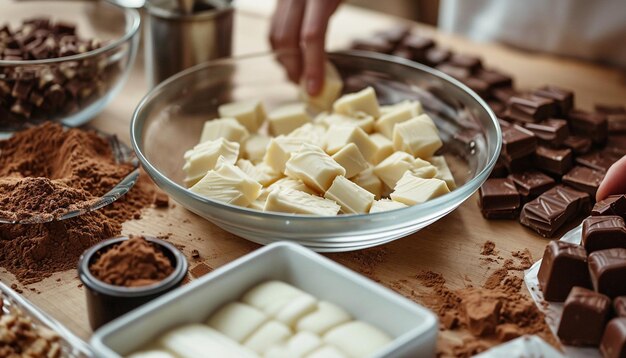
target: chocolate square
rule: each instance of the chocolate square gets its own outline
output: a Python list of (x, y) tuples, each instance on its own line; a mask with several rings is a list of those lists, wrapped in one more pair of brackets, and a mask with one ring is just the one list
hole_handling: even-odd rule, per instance
[(604, 177), (605, 173), (586, 167), (580, 166), (576, 166), (561, 178), (563, 183), (577, 189), (588, 193), (595, 198), (597, 190)]
[(596, 251), (590, 254), (588, 258), (590, 272), (592, 284), (595, 290), (612, 298), (626, 295), (626, 249), (622, 248), (609, 249)]
[(426, 51), (424, 60), (427, 65), (432, 66), (436, 66), (447, 61), (451, 57), (452, 53), (450, 50), (444, 48), (438, 47), (434, 47), (427, 50)]
[(621, 194), (619, 195), (612, 195), (596, 203), (593, 208), (591, 215), (595, 216), (610, 215), (615, 215), (620, 216), (626, 220), (626, 195)]
[(592, 141), (588, 138), (574, 135), (570, 135), (564, 140), (563, 145), (568, 148), (569, 148), (577, 155), (584, 154), (588, 153), (591, 149), (592, 145)]
[(509, 98), (507, 102), (508, 108), (506, 114), (507, 119), (516, 122), (526, 123), (531, 122), (538, 122), (550, 118), (553, 114), (554, 101), (550, 99), (526, 94), (516, 95)]
[(380, 37), (368, 37), (370, 38), (355, 39), (352, 43), (352, 48), (356, 50), (369, 51), (388, 54), (392, 52), (395, 46), (384, 38)]
[(528, 155), (534, 152), (537, 147), (537, 139), (532, 132), (518, 125), (509, 125), (507, 126), (502, 126), (502, 153), (510, 159), (517, 159)]
[(565, 300), (573, 287), (578, 286), (587, 288), (591, 288), (591, 284), (587, 264), (587, 255), (585, 250), (582, 246), (569, 243), (562, 241), (551, 241), (546, 247), (538, 274), (539, 285), (546, 301), (552, 301), (561, 302)]
[(619, 296), (614, 299), (613, 304), (614, 311), (616, 316), (621, 317), (626, 317), (626, 296)]
[(583, 221), (582, 234), (582, 244), (585, 248), (588, 254), (596, 251), (617, 248), (622, 248), (626, 249), (626, 231), (624, 219), (619, 216), (590, 216)]
[(608, 134), (608, 122), (605, 114), (595, 113), (579, 110), (573, 110), (569, 112), (568, 117), (571, 129), (573, 133), (590, 138), (595, 144), (602, 144), (606, 141)]
[(622, 317), (620, 318), (614, 318), (609, 322), (604, 331), (600, 346), (600, 351), (603, 357), (604, 358), (622, 358), (626, 357), (626, 318)]
[(471, 76), (471, 71), (467, 68), (455, 66), (447, 62), (438, 65), (434, 68), (450, 76), (460, 80), (466, 79)]
[(466, 54), (453, 53), (451, 57), (449, 58), (448, 63), (454, 66), (459, 67), (466, 68), (472, 72), (474, 72), (481, 68), (482, 68), (482, 62), (480, 57)]
[(524, 124), (524, 127), (534, 133), (534, 134), (542, 144), (557, 147), (562, 145), (569, 135), (569, 129), (566, 121), (561, 119), (550, 119), (537, 123), (528, 123)]
[(543, 146), (538, 146), (535, 152), (533, 160), (534, 165), (539, 169), (548, 173), (561, 176), (568, 172), (573, 166), (574, 158), (571, 149), (554, 149)]
[(509, 179), (497, 178), (488, 179), (479, 189), (479, 205), (483, 214), (486, 218), (497, 218), (503, 215), (507, 218), (519, 209), (520, 205), (520, 196), (513, 182)]
[(605, 326), (610, 316), (610, 299), (604, 295), (581, 287), (573, 287), (565, 302), (561, 319), (558, 329), (557, 334), (563, 344), (576, 346), (599, 346)]
[(425, 54), (427, 50), (435, 46), (434, 40), (432, 38), (414, 34), (411, 34), (405, 38), (400, 46), (401, 48), (406, 49), (412, 53), (413, 59), (421, 63), (425, 57)]
[(555, 104), (556, 114), (559, 115), (565, 115), (573, 108), (574, 100), (574, 94), (572, 91), (564, 89), (554, 86), (548, 85), (540, 88), (532, 93), (536, 96), (547, 98), (553, 100)]
[(583, 155), (577, 156), (575, 160), (578, 164), (594, 169), (604, 172), (608, 171), (611, 165), (613, 164), (623, 156), (618, 153), (607, 148), (603, 150), (599, 151), (593, 151)]
[(536, 198), (536, 197), (553, 187), (556, 183), (552, 177), (535, 170), (527, 171), (526, 172), (509, 174), (509, 178), (515, 183), (520, 194), (525, 201)]
[(511, 76), (495, 70), (480, 69), (476, 72), (475, 76), (481, 79), (489, 84), (489, 88), (492, 89), (498, 87), (511, 87), (513, 84), (513, 80)]
[(499, 101), (506, 104), (510, 98), (514, 96), (519, 95), (519, 92), (515, 91), (512, 87), (497, 87), (492, 90), (491, 95)]

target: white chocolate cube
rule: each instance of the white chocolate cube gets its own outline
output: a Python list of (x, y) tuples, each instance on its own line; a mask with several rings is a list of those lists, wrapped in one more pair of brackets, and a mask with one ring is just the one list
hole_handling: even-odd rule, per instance
[(383, 199), (379, 200), (375, 200), (370, 209), (369, 213), (373, 213), (382, 212), (399, 209), (408, 207), (405, 204), (391, 200), (387, 199)]
[(237, 166), (248, 175), (255, 180), (264, 186), (267, 186), (273, 183), (279, 179), (283, 177), (283, 174), (276, 171), (265, 163), (254, 164), (248, 160), (244, 159), (239, 159), (237, 162)]
[(252, 133), (247, 139), (242, 146), (243, 157), (249, 160), (254, 163), (261, 162), (266, 152), (266, 150), (271, 138), (266, 135), (258, 133)]
[(343, 176), (337, 176), (330, 187), (324, 195), (325, 198), (333, 200), (339, 204), (343, 213), (350, 214), (361, 214), (368, 213), (371, 206), (376, 196), (347, 179)]
[(386, 333), (371, 325), (360, 321), (352, 321), (332, 329), (323, 336), (323, 341), (338, 348), (343, 352), (347, 353), (351, 357), (367, 357), (373, 354), (391, 342), (391, 338)]
[(237, 102), (220, 105), (218, 108), (218, 112), (221, 118), (230, 117), (234, 118), (250, 132), (256, 132), (263, 122), (265, 121), (266, 117), (265, 111), (262, 103), (258, 100), (246, 100)]
[(256, 181), (243, 172), (241, 169), (228, 162), (221, 156), (214, 170), (210, 170), (204, 177), (193, 186), (189, 190), (204, 197), (229, 204), (241, 206), (247, 206), (259, 197), (262, 186)]
[(249, 131), (234, 118), (220, 118), (205, 122), (201, 135), (200, 143), (215, 140), (222, 138), (232, 142), (243, 143), (249, 135)]
[(352, 181), (359, 186), (364, 189), (375, 195), (375, 198), (380, 199), (383, 193), (384, 187), (383, 183), (374, 173), (373, 168), (370, 168), (362, 172), (353, 178)]
[(185, 162), (183, 169), (186, 175), (184, 181), (186, 186), (189, 187), (197, 183), (201, 178), (205, 176), (208, 171), (214, 169), (217, 163), (218, 158), (222, 157), (229, 163), (234, 164), (238, 158), (240, 145), (238, 143), (229, 141), (223, 138), (216, 139), (218, 140), (204, 142), (197, 145), (192, 149), (187, 151), (184, 155)]
[(332, 158), (346, 170), (345, 177), (350, 178), (355, 176), (365, 170), (369, 168), (369, 165), (357, 147), (354, 143), (350, 143), (347, 145), (332, 156)]
[(329, 128), (332, 125), (344, 125), (348, 126), (359, 127), (367, 133), (371, 133), (374, 129), (375, 122), (373, 117), (369, 115), (362, 112), (357, 112), (352, 116), (348, 116), (340, 114), (334, 114), (326, 115), (320, 118), (319, 122)]
[(326, 135), (326, 151), (332, 155), (336, 153), (348, 144), (353, 142), (357, 147), (367, 161), (376, 153), (376, 146), (365, 132), (361, 129), (362, 128), (342, 125), (331, 125)]
[(306, 110), (306, 105), (302, 103), (294, 103), (296, 104), (291, 104), (280, 107), (272, 111), (268, 114), (269, 130), (271, 134), (275, 136), (288, 134), (297, 128), (311, 121), (311, 119)]
[(329, 345), (325, 345), (315, 350), (305, 357), (308, 358), (348, 358), (348, 357), (335, 347)]
[(241, 343), (262, 325), (269, 320), (269, 317), (261, 311), (251, 306), (236, 302), (230, 302), (218, 309), (209, 319), (207, 324), (213, 328), (234, 340)]
[(414, 171), (416, 175), (425, 178), (433, 178), (437, 173), (436, 168), (426, 161), (418, 158), (413, 158), (409, 153), (399, 151), (394, 153), (377, 165), (374, 169), (374, 173), (390, 188), (394, 188), (398, 180), (408, 171)]
[(310, 188), (300, 180), (298, 179), (288, 177), (284, 177), (273, 183), (267, 189), (273, 190), (279, 187), (300, 191), (309, 194), (313, 195), (317, 195), (316, 191)]
[(285, 174), (290, 177), (302, 180), (308, 186), (316, 190), (321, 193), (325, 192), (329, 188), (336, 176), (341, 175), (345, 175), (346, 170), (331, 157), (318, 147), (305, 143), (298, 152), (292, 154), (285, 166)]
[(306, 294), (305, 292), (293, 286), (281, 281), (275, 280), (262, 282), (246, 292), (241, 299), (242, 302), (257, 308), (267, 313), (269, 308), (277, 304), (277, 303), (281, 305), (286, 302), (288, 302), (292, 299)]
[(304, 294), (291, 300), (286, 304), (277, 312), (273, 316), (276, 320), (281, 322), (290, 327), (293, 327), (300, 318), (314, 311), (317, 307), (317, 300), (312, 296), (308, 294)]
[(265, 207), (267, 198), (269, 194), (269, 188), (262, 188), (261, 191), (260, 195), (253, 202), (248, 205), (248, 208), (263, 211)]
[(456, 186), (455, 180), (450, 170), (446, 160), (444, 156), (434, 156), (429, 159), (430, 163), (434, 165), (437, 169), (438, 174), (434, 177), (445, 181), (447, 185), (449, 190), (455, 190)]
[(303, 143), (302, 139), (283, 136), (277, 136), (279, 137), (272, 138), (267, 146), (267, 150), (264, 156), (263, 161), (277, 172), (283, 173), (285, 169), (285, 164), (290, 158), (292, 153), (297, 152), (301, 147)]
[(424, 179), (416, 176), (410, 172), (406, 172), (403, 176), (397, 183), (393, 191), (390, 195), (391, 199), (408, 205), (413, 205), (425, 202), (449, 192), (449, 190), (446, 184), (443, 180), (433, 178), (431, 179)]
[(160, 338), (159, 342), (162, 347), (171, 352), (178, 358), (217, 357), (235, 357), (248, 358), (257, 357), (256, 353), (249, 349), (240, 345), (235, 341), (215, 330), (203, 324), (189, 324), (170, 331)]
[(347, 94), (341, 97), (333, 104), (333, 108), (336, 113), (352, 116), (359, 112), (363, 112), (368, 114), (375, 118), (380, 117), (380, 111), (378, 101), (374, 90), (372, 87), (368, 87), (358, 92)]
[(265, 206), (264, 211), (271, 211), (295, 214), (304, 214), (324, 216), (334, 216), (339, 212), (340, 208), (334, 201), (308, 194), (304, 192), (286, 188), (279, 187), (270, 191)]
[(424, 113), (423, 108), (420, 102), (416, 100), (406, 100), (390, 105), (384, 105), (380, 106), (381, 116), (395, 111), (399, 109), (409, 108), (413, 114), (411, 118), (419, 115)]
[(307, 332), (299, 332), (293, 336), (283, 345), (270, 348), (265, 354), (264, 358), (289, 358), (304, 357), (322, 345), (322, 342), (320, 337), (314, 334)]
[(250, 349), (259, 354), (262, 354), (273, 346), (281, 344), (287, 341), (291, 337), (292, 333), (290, 329), (285, 325), (276, 321), (268, 321), (246, 339), (243, 344), (246, 348)]
[(318, 146), (324, 150), (325, 142), (326, 127), (320, 124), (311, 123), (307, 123), (297, 128), (287, 135), (287, 137), (292, 138), (300, 139), (303, 143), (307, 143)]
[(389, 113), (383, 114), (379, 117), (375, 124), (376, 131), (380, 133), (389, 139), (393, 139), (393, 129), (396, 124), (404, 122), (410, 119), (415, 117), (411, 108), (403, 107)]
[(343, 87), (343, 83), (334, 65), (329, 62), (327, 62), (325, 66), (325, 76), (323, 85), (320, 93), (314, 96), (309, 96), (303, 84), (301, 86), (300, 95), (303, 100), (319, 110), (327, 110), (331, 108), (333, 103), (340, 95)]
[(317, 310), (305, 316), (296, 323), (296, 330), (299, 332), (310, 332), (318, 335), (322, 335), (331, 329), (351, 320), (351, 316), (342, 308), (332, 303), (324, 301), (320, 301), (318, 304)]
[(396, 124), (393, 131), (393, 137), (394, 149), (404, 151), (416, 157), (425, 158), (431, 157), (442, 146), (442, 142), (439, 136), (438, 131), (431, 119), (425, 114), (401, 123)]
[(370, 140), (374, 143), (375, 147), (375, 151), (370, 158), (370, 162), (375, 165), (379, 163), (394, 153), (393, 144), (388, 138), (379, 133), (375, 133), (370, 135)]

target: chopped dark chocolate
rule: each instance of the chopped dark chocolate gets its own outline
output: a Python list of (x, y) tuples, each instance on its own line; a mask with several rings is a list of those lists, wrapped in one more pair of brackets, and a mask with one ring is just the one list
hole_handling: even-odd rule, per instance
[(608, 148), (599, 151), (595, 151), (576, 157), (576, 163), (594, 169), (604, 172), (608, 171), (608, 170), (615, 162), (621, 158), (620, 153), (613, 151)]
[(626, 358), (626, 318), (624, 317), (611, 319), (606, 327), (599, 347), (603, 358)]
[(533, 199), (553, 187), (556, 183), (553, 178), (536, 170), (526, 171), (527, 172), (509, 174), (509, 178), (515, 183), (520, 194), (524, 199), (526, 201)]
[(618, 105), (607, 105), (597, 104), (595, 107), (596, 112), (606, 115), (608, 123), (608, 127), (609, 133), (621, 133), (626, 132), (626, 106)]
[(545, 172), (561, 176), (568, 172), (573, 166), (574, 158), (571, 150), (567, 148), (565, 149), (555, 149), (542, 146), (538, 146), (535, 152), (533, 160), (534, 165), (539, 169)]
[(434, 67), (440, 71), (455, 78), (460, 80), (468, 78), (471, 76), (471, 71), (466, 68), (455, 66), (448, 63), (443, 63)]
[(453, 53), (448, 62), (450, 64), (454, 66), (459, 67), (465, 68), (472, 72), (474, 72), (482, 68), (482, 62), (480, 57), (466, 54)]
[(573, 107), (574, 101), (574, 94), (572, 91), (563, 89), (555, 86), (545, 86), (540, 88), (532, 93), (536, 96), (547, 98), (553, 100), (555, 104), (556, 115), (564, 116), (568, 114)]
[(606, 295), (611, 298), (626, 295), (626, 248), (613, 248), (609, 249), (596, 251), (591, 253), (588, 258), (590, 275), (593, 287), (596, 291)]
[(557, 334), (563, 344), (576, 346), (599, 346), (604, 329), (610, 317), (610, 299), (604, 295), (581, 287), (573, 287), (565, 302), (561, 319), (558, 329)]
[(586, 167), (580, 166), (575, 166), (561, 178), (563, 183), (579, 190), (588, 192), (594, 199), (598, 188), (604, 177), (605, 173), (603, 172)]
[(369, 38), (357, 39), (352, 42), (352, 48), (358, 50), (369, 51), (389, 54), (393, 51), (394, 47), (390, 42), (383, 38), (377, 37), (371, 37)]
[(419, 62), (422, 62), (428, 49), (433, 48), (435, 44), (432, 38), (414, 34), (411, 34), (404, 39), (401, 45), (401, 47), (410, 51), (413, 57), (413, 59)]
[(563, 145), (568, 148), (569, 148), (577, 155), (584, 154), (588, 153), (591, 149), (592, 143), (591, 139), (582, 136), (570, 135), (564, 140)]
[(534, 134), (542, 144), (554, 147), (561, 146), (568, 137), (569, 135), (569, 130), (567, 121), (560, 119), (549, 119), (538, 123), (525, 123), (524, 127), (534, 133)]
[(515, 217), (520, 207), (520, 196), (514, 184), (511, 180), (502, 178), (492, 178), (486, 180), (479, 190), (479, 205), (484, 216), (488, 218), (506, 218)]
[(472, 90), (478, 94), (482, 98), (488, 98), (490, 91), (490, 85), (485, 81), (480, 78), (474, 77), (468, 77), (470, 78), (465, 78), (461, 81)]
[(553, 110), (554, 102), (549, 99), (525, 94), (512, 96), (508, 99), (507, 104), (508, 106), (506, 114), (507, 119), (511, 121), (524, 123), (533, 122), (537, 122), (545, 120), (549, 118), (553, 115)]
[(593, 113), (581, 110), (573, 110), (569, 112), (568, 117), (572, 133), (590, 138), (595, 144), (603, 144), (607, 140), (608, 132), (608, 122), (605, 114), (597, 113)]
[(501, 154), (500, 158), (501, 158), (503, 162), (509, 173), (520, 173), (532, 169), (533, 159), (533, 154), (514, 159), (512, 159), (505, 154)]
[(502, 153), (511, 159), (515, 159), (524, 157), (534, 152), (537, 148), (537, 140), (534, 134), (530, 131), (518, 125), (510, 125), (502, 128)]
[(503, 158), (499, 157), (490, 175), (490, 178), (503, 178), (507, 176), (508, 175), (508, 171), (505, 164), (504, 163)]
[(617, 248), (622, 248), (626, 249), (626, 230), (623, 217), (618, 216), (589, 216), (583, 221), (582, 234), (582, 244), (585, 248), (588, 254), (596, 251)]
[(561, 241), (551, 241), (546, 247), (540, 267), (537, 276), (545, 300), (550, 301), (561, 302), (565, 300), (573, 287), (578, 286), (586, 288), (592, 288), (587, 265), (587, 254), (585, 250), (582, 246)]
[(610, 215), (615, 215), (620, 216), (626, 220), (626, 195), (622, 194), (618, 195), (612, 195), (600, 201), (595, 204), (592, 210), (591, 215), (597, 216)]
[(499, 101), (503, 103), (508, 103), (509, 99), (514, 96), (519, 95), (519, 93), (512, 88), (510, 87), (499, 87), (493, 89), (491, 95)]
[(436, 66), (445, 62), (449, 59), (453, 52), (445, 48), (437, 47), (432, 47), (427, 50), (424, 57), (425, 63), (431, 66)]
[(513, 84), (513, 80), (511, 76), (495, 70), (481, 69), (476, 72), (474, 76), (484, 81), (489, 84), (489, 88), (493, 90), (494, 88), (501, 87), (511, 87)]
[(562, 227), (565, 223), (579, 215), (584, 215), (589, 212), (590, 206), (590, 198), (588, 194), (562, 185), (558, 185), (542, 194), (540, 196), (524, 205), (521, 211), (520, 218), (520, 223), (534, 230), (544, 237), (552, 237), (558, 229)]
[(486, 100), (487, 103), (497, 117), (499, 118), (503, 117), (505, 113), (506, 107), (502, 102), (495, 100)]
[(626, 296), (619, 296), (614, 299), (613, 304), (614, 311), (616, 316), (619, 317), (625, 317), (626, 319)]
[(406, 25), (402, 24), (403, 25), (398, 25), (382, 31), (375, 33), (374, 37), (379, 37), (384, 39), (390, 43), (394, 46), (399, 45), (406, 37), (410, 32), (410, 27)]

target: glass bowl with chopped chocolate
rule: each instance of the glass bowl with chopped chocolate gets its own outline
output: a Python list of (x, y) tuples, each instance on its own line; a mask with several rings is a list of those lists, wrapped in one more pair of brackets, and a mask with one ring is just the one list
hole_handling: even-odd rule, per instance
[(75, 126), (85, 123), (99, 113), (123, 85), (134, 60), (139, 40), (140, 17), (136, 10), (122, 8), (105, 1), (22, 1), (11, 0), (3, 2), (0, 14), (0, 134), (10, 132), (45, 121), (61, 121), (65, 124)]
[(324, 89), (317, 97), (306, 96), (299, 85), (290, 81), (281, 64), (297, 54), (286, 52), (221, 60), (201, 65), (174, 76), (151, 91), (135, 111), (131, 125), (131, 141), (142, 165), (155, 182), (171, 197), (190, 210), (232, 233), (261, 244), (287, 239), (318, 251), (349, 251), (378, 245), (412, 234), (451, 212), (478, 189), (496, 163), (501, 144), (500, 129), (494, 114), (480, 97), (460, 82), (429, 67), (394, 57), (358, 51), (330, 53)]
[(87, 307), (90, 325), (94, 330), (108, 322), (140, 306), (159, 296), (180, 286), (187, 275), (187, 262), (183, 254), (171, 244), (157, 238), (131, 235), (106, 240), (88, 249), (79, 259), (78, 268), (79, 277), (86, 288)]

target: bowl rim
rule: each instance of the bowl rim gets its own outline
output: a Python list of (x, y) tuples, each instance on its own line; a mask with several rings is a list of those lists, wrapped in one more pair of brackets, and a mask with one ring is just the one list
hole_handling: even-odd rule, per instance
[[(98, 1), (80, 0), (80, 2), (87, 4), (105, 4), (112, 7), (121, 10), (125, 17), (126, 27), (124, 35), (102, 47), (76, 55), (37, 60), (0, 60), (0, 66), (24, 66), (43, 65), (61, 63), (68, 61), (77, 61), (82, 60), (102, 54), (118, 47), (127, 42), (137, 34), (140, 28), (141, 21), (141, 17), (139, 13), (136, 9), (123, 7), (108, 1)], [(28, 2), (33, 3), (38, 2), (50, 4), (56, 2), (54, 1), (37, 0)]]
[[(412, 61), (394, 56), (366, 51), (352, 50), (346, 50), (327, 52), (329, 60), (336, 56), (360, 57), (403, 65), (422, 71), (448, 82), (464, 91), (486, 111), (496, 132), (496, 138), (494, 155), (488, 161), (484, 168), (468, 181), (450, 192), (436, 198), (420, 204), (383, 212), (359, 214), (348, 214), (332, 216), (322, 216), (261, 211), (249, 208), (232, 205), (203, 197), (178, 184), (160, 172), (146, 157), (140, 147), (138, 141), (145, 122), (141, 117), (142, 109), (149, 104), (151, 100), (165, 90), (168, 85), (194, 73), (212, 67), (248, 59), (264, 57), (276, 57), (283, 54), (295, 53), (294, 49), (277, 52), (262, 52), (220, 59), (199, 64), (177, 73), (159, 84), (148, 92), (141, 100), (134, 111), (131, 119), (130, 136), (132, 146), (143, 167), (149, 175), (158, 177), (154, 182), (162, 182), (204, 204), (226, 210), (232, 213), (237, 214), (242, 212), (259, 217), (289, 220), (301, 220), (309, 222), (315, 222), (332, 220), (336, 222), (349, 221), (360, 218), (381, 217), (402, 210), (406, 211), (412, 210), (419, 214), (418, 209), (430, 213), (443, 203), (447, 203), (458, 206), (480, 188), (481, 183), (485, 181), (495, 165), (500, 154), (502, 143), (502, 136), (501, 129), (495, 114), (484, 100), (475, 92), (458, 80), (434, 68)], [(463, 199), (459, 202), (456, 201), (457, 197)]]

